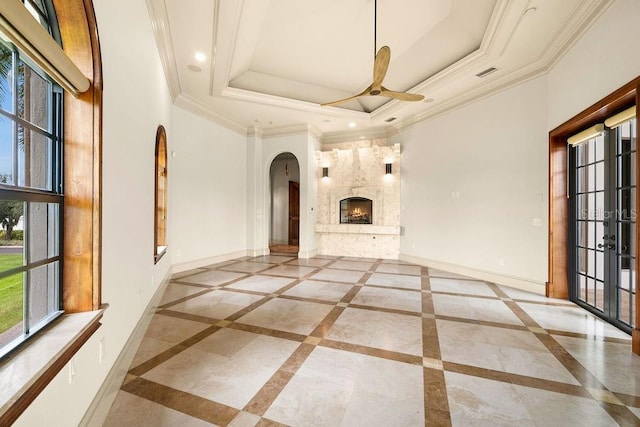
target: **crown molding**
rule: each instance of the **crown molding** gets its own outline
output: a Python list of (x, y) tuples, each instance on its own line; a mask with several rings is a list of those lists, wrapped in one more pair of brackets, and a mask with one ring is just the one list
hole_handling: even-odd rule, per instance
[(561, 32), (544, 48), (543, 54), (547, 69), (551, 70), (560, 60), (582, 37), (598, 20), (616, 0), (590, 0), (587, 5), (577, 9), (574, 13), (576, 17), (563, 27)]
[(301, 111), (328, 115), (336, 117), (351, 119), (369, 119), (370, 115), (369, 113), (355, 111), (336, 108), (329, 108), (320, 106), (319, 104), (266, 94), (238, 88), (228, 87), (221, 92), (220, 96), (224, 98), (237, 100), (261, 104), (265, 104), (297, 111)]
[(401, 131), (428, 120), (447, 113), (505, 90), (511, 88), (548, 73), (567, 52), (612, 4), (615, 0), (585, 0), (584, 4), (588, 1), (587, 7), (581, 7), (577, 8), (569, 21), (544, 49), (538, 59), (523, 67), (501, 76), (497, 75), (483, 84), (461, 95), (447, 100), (422, 113), (396, 123), (392, 126)]
[(263, 130), (255, 126), (252, 126), (247, 129), (247, 138), (253, 138), (262, 139), (263, 137)]
[(384, 126), (380, 127), (376, 127), (357, 130), (353, 130), (333, 132), (325, 132), (320, 140), (322, 145), (356, 141), (363, 140), (383, 139), (387, 139), (397, 134), (398, 132), (396, 128), (392, 126)]
[(214, 91), (214, 78), (216, 74), (215, 70), (218, 57), (218, 32), (220, 13), (220, 0), (213, 0), (213, 6), (212, 29), (212, 33), (211, 50), (210, 54), (211, 62), (209, 80), (209, 95), (212, 96)]
[[(229, 86), (230, 76), (232, 66), (233, 54), (237, 41), (243, 9), (246, 6), (244, 0), (238, 0), (231, 2), (221, 2), (221, 0), (214, 0), (214, 12), (213, 23), (211, 60), (212, 58), (209, 86), (209, 96), (215, 96), (225, 88)], [(225, 27), (230, 27), (231, 31), (224, 31)], [(222, 26), (223, 30), (219, 30)]]
[(264, 139), (297, 135), (311, 135), (319, 140), (323, 134), (317, 128), (309, 124), (304, 124), (298, 124), (286, 126), (268, 128), (266, 129), (261, 129), (262, 134)]
[[(426, 94), (432, 91), (434, 87), (463, 75), (475, 74), (493, 61), (496, 50), (503, 50), (503, 46), (507, 45), (515, 30), (517, 23), (507, 23), (511, 15), (507, 13), (510, 7), (515, 7), (512, 3), (506, 0), (498, 0), (482, 40), (478, 49), (409, 89), (408, 92)], [(388, 115), (395, 115), (397, 110), (401, 105), (401, 101), (393, 100), (382, 105), (371, 113), (371, 118), (375, 120)], [(473, 70), (475, 66), (477, 70)]]
[(181, 93), (174, 101), (175, 105), (213, 122), (225, 128), (246, 137), (248, 133), (247, 127), (215, 112), (206, 106), (189, 96)]
[(175, 100), (182, 91), (181, 90), (171, 33), (166, 5), (164, 0), (146, 0), (149, 15), (160, 59), (162, 66), (172, 99)]

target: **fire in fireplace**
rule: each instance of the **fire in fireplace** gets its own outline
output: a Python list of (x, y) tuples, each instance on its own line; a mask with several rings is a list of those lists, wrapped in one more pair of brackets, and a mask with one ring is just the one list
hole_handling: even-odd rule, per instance
[(366, 198), (356, 197), (351, 197), (340, 201), (340, 224), (372, 224), (372, 200)]

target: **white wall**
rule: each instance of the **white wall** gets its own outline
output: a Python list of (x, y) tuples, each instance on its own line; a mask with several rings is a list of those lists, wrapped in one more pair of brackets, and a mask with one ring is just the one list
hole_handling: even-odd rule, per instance
[(640, 39), (640, 26), (637, 21), (640, 14), (640, 0), (616, 0), (592, 27), (555, 66), (548, 76), (549, 110), (548, 126), (551, 130), (640, 75), (640, 56), (636, 45)]
[[(288, 220), (289, 210), (289, 181), (300, 183), (300, 174), (297, 159), (280, 159), (276, 158), (271, 165), (270, 172), (271, 207), (270, 211), (271, 219), (270, 243), (283, 244), (287, 244), (289, 235), (289, 224)], [(288, 164), (289, 174), (287, 176), (285, 170)]]
[(169, 198), (171, 231), (169, 244), (176, 271), (192, 265), (205, 263), (220, 256), (230, 256), (246, 250), (246, 155), (246, 138), (210, 122), (179, 107), (173, 107), (173, 143), (170, 148), (168, 172), (170, 193)]
[[(153, 259), (154, 247), (154, 154), (156, 128), (163, 123), (167, 129), (169, 146), (172, 147), (171, 101), (159, 60), (145, 3), (122, 0), (94, 0), (102, 52), (104, 83), (103, 131), (102, 300), (110, 305), (103, 317), (102, 326), (72, 359), (76, 369), (73, 383), (69, 384), (69, 366), (65, 367), (17, 421), (17, 426), (77, 426), (145, 309), (148, 302), (167, 273), (171, 264), (171, 254), (166, 255), (156, 266)], [(99, 364), (99, 343), (103, 339), (105, 346), (105, 360)]]
[[(402, 147), (401, 223), (405, 233), (401, 240), (401, 255), (413, 257), (418, 261), (430, 261), (523, 280), (542, 293), (547, 274), (547, 176), (546, 77), (541, 77), (414, 127), (401, 135)], [(534, 218), (540, 219), (540, 226), (532, 226)]]
[[(640, 74), (640, 56), (635, 54), (640, 31), (636, 21), (640, 13), (640, 2), (633, 0), (617, 0), (575, 44), (548, 74), (414, 127), (400, 136), (403, 147), (402, 224), (406, 235), (401, 239), (401, 253), (404, 258), (440, 266), (449, 266), (472, 275), (541, 292), (547, 279), (548, 132), (633, 79)], [(534, 218), (542, 218), (542, 227), (532, 226)]]

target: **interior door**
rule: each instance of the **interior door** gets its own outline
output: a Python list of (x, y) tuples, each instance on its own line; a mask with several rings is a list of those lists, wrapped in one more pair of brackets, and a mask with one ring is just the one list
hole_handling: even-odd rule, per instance
[(300, 200), (299, 183), (291, 181), (289, 181), (289, 212), (288, 219), (289, 223), (288, 244), (294, 246), (299, 246), (299, 220)]
[(634, 325), (636, 282), (635, 260), (637, 255), (636, 244), (636, 142), (635, 119), (612, 129), (607, 129), (600, 135), (570, 149), (570, 193), (571, 215), (570, 238), (572, 242), (571, 265), (571, 299), (575, 302), (629, 333)]

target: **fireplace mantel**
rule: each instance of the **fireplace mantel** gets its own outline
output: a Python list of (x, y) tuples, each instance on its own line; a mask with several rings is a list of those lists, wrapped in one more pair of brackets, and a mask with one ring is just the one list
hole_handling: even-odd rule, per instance
[(387, 226), (363, 224), (317, 224), (314, 230), (318, 233), (345, 234), (359, 234), (382, 235), (393, 235), (400, 236), (400, 226)]

